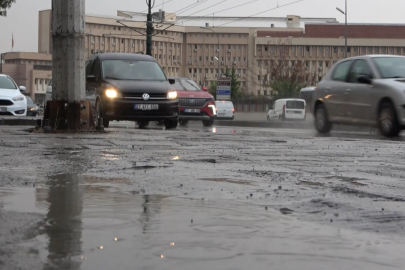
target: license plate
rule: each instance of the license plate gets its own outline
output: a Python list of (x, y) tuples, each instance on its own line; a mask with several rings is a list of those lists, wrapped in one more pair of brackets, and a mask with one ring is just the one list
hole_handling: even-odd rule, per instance
[(185, 109), (185, 112), (188, 113), (200, 113), (200, 109)]
[(224, 117), (225, 115), (225, 113), (219, 113), (218, 116), (220, 117)]
[(295, 111), (296, 114), (302, 114), (302, 112), (300, 111)]
[(7, 108), (5, 107), (0, 107), (0, 112), (7, 112)]
[(134, 107), (135, 110), (157, 110), (159, 109), (159, 105), (157, 104), (135, 104)]

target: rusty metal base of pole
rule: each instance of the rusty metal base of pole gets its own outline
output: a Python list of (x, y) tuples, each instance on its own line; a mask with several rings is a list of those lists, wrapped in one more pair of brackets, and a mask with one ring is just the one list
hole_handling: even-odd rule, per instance
[(61, 131), (68, 132), (81, 132), (96, 131), (96, 129), (90, 102), (86, 101), (75, 101), (71, 102), (60, 100), (53, 100), (47, 102), (44, 115), (44, 121), (42, 122), (42, 126), (45, 132), (57, 132)]

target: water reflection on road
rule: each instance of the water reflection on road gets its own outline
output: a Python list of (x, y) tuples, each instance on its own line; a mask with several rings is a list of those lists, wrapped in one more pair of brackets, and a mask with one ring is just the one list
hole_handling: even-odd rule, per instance
[[(232, 200), (218, 200), (212, 201), (128, 192), (122, 192), (112, 179), (88, 180), (85, 176), (69, 175), (62, 175), (48, 179), (45, 187), (28, 190), (15, 188), (0, 196), (4, 209), (22, 212), (34, 211), (46, 213), (46, 224), (44, 234), (37, 237), (32, 245), (40, 250), (38, 254), (48, 254), (42, 258), (45, 265), (44, 269), (312, 269), (402, 269), (405, 262), (403, 255), (404, 239), (397, 236), (341, 230), (331, 227), (298, 221), (294, 215), (283, 215), (278, 211), (258, 205)], [(21, 196), (33, 192), (36, 196)]]

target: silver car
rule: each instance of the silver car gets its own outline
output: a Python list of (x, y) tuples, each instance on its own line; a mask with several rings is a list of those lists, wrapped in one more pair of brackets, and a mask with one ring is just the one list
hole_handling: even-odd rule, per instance
[(345, 124), (373, 126), (378, 127), (381, 134), (389, 137), (397, 136), (402, 129), (405, 129), (405, 57), (390, 55), (370, 55), (344, 59), (335, 64), (331, 71), (327, 74), (319, 84), (314, 92), (313, 105), (314, 103), (315, 128), (321, 133), (327, 133), (331, 130), (334, 123), (339, 124)]

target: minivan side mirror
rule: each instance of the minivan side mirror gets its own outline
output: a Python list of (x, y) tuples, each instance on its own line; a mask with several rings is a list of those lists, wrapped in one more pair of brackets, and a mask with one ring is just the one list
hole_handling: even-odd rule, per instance
[(96, 80), (95, 76), (93, 75), (88, 75), (86, 78), (87, 82), (95, 82)]
[(24, 86), (19, 86), (19, 90), (22, 92), (26, 91), (26, 87)]
[(175, 79), (171, 79), (169, 78), (168, 80), (171, 85), (175, 84)]
[(361, 75), (357, 77), (357, 81), (360, 83), (366, 84), (370, 84), (372, 83), (372, 79), (368, 76), (364, 75)]

